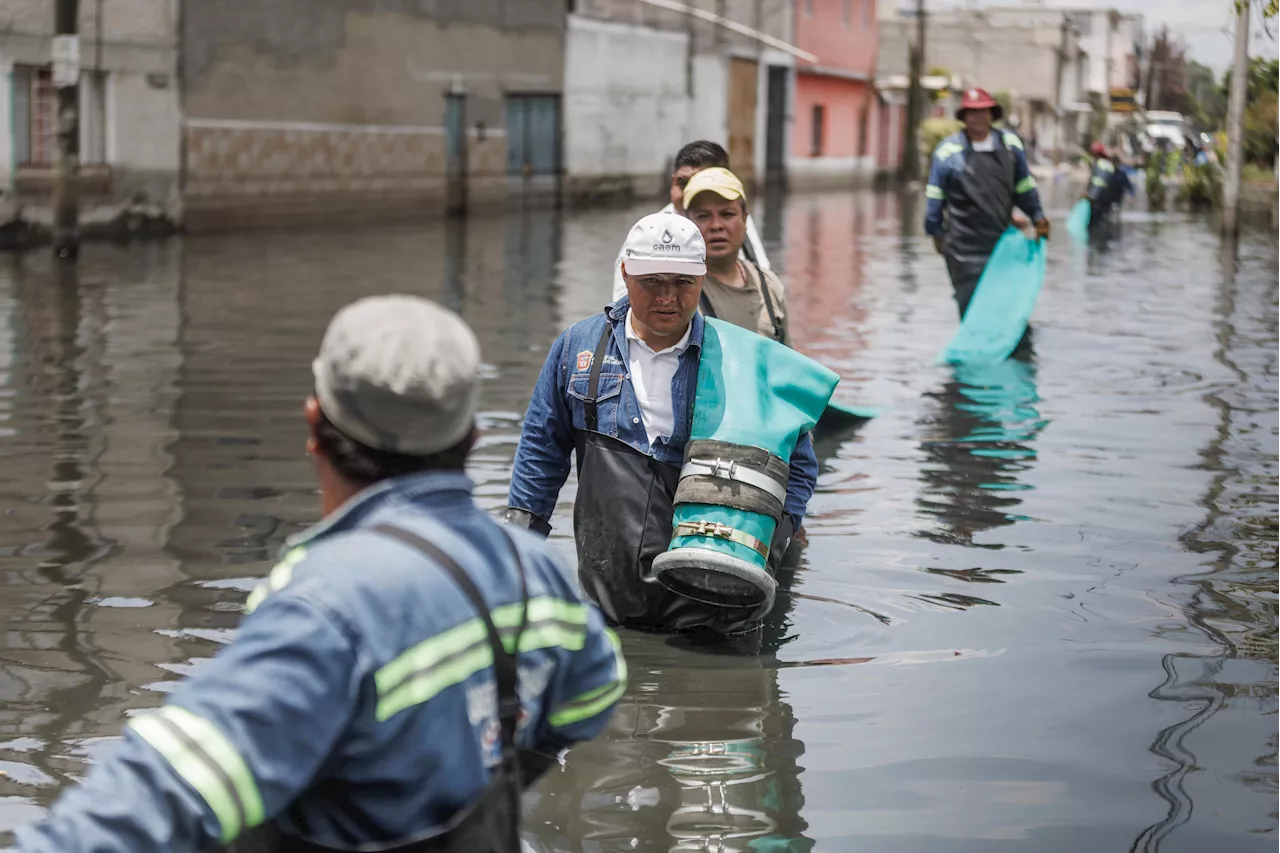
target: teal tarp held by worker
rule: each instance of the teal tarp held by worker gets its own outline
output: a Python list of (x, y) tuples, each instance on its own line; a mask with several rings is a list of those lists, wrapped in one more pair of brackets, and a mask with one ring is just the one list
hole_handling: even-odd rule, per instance
[(933, 238), (936, 249), (945, 257), (960, 315), (964, 317), (990, 255), (1010, 224), (1015, 205), (1033, 221), (1038, 237), (1048, 237), (1050, 227), (1042, 209), (1035, 180), (1031, 174), (1022, 142), (1014, 132), (995, 130), (991, 124), (1003, 117), (1003, 108), (984, 90), (975, 88), (966, 91), (956, 115), (965, 128), (942, 141), (932, 155), (926, 197), (925, 231)]
[(670, 549), (653, 560), (653, 572), (658, 581), (676, 593), (716, 606), (772, 606), (776, 583), (770, 570), (770, 543), (783, 514), (789, 462), (799, 440), (818, 422), (839, 380), (836, 374), (788, 347), (721, 320), (706, 320), (692, 426), (674, 502), (673, 535)]
[(84, 783), (69, 789), (42, 824), (16, 831), (19, 853), (324, 853), (330, 851), (517, 853), (521, 785), (553, 765), (558, 750), (599, 733), (625, 687), (625, 667), (613, 636), (548, 544), (498, 523), (474, 503), (463, 465), (475, 441), (480, 355), (475, 337), (458, 316), (417, 297), (380, 297), (358, 301), (335, 316), (314, 365), (315, 395), (306, 402), (306, 417), (325, 519), (289, 542), (285, 557), (251, 596), (236, 639), (179, 685), (161, 708), (131, 717), (124, 740), (91, 769)]
[[(505, 517), (508, 522), (548, 533), (560, 490), (576, 457), (578, 479), (574, 510), (574, 529), (582, 586), (614, 625), (664, 632), (704, 629), (723, 635), (757, 629), (771, 602), (763, 598), (744, 603), (713, 604), (672, 591), (655, 578), (653, 561), (671, 545), (676, 494), (695, 422), (695, 396), (700, 394), (700, 363), (713, 339), (710, 324), (698, 311), (708, 249), (697, 227), (682, 215), (658, 213), (639, 220), (627, 236), (622, 267), (628, 294), (595, 316), (575, 324), (553, 343), (529, 404), (515, 457)], [(802, 521), (817, 478), (817, 463), (808, 429), (794, 429), (794, 451), (782, 457), (781, 470), (769, 469), (781, 486), (783, 504), (775, 527), (755, 531), (773, 561), (780, 558)], [(769, 371), (743, 378), (744, 387), (731, 389), (752, 399), (771, 393)], [(744, 330), (753, 347), (765, 343), (790, 358), (792, 352)]]

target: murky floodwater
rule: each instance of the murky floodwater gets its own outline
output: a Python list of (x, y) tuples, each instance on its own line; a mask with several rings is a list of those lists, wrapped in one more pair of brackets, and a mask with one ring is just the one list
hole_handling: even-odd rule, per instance
[[(1236, 277), (1223, 273), (1213, 232), (1203, 221), (1133, 215), (1112, 251), (1087, 255), (1056, 239), (1037, 316), (1033, 359), (983, 371), (953, 371), (931, 363), (956, 322), (943, 265), (920, 236), (903, 236), (893, 196), (802, 196), (759, 209), (773, 258), (787, 272), (797, 344), (844, 375), (841, 399), (884, 408), (861, 432), (821, 446), (823, 471), (807, 524), (810, 546), (769, 624), (760, 655), (684, 647), (651, 637), (626, 638), (633, 682), (605, 737), (578, 750), (530, 795), (529, 841), (539, 850), (1273, 851), (1277, 842), (1277, 249), (1274, 231), (1249, 235)], [(599, 309), (609, 293), (608, 269), (627, 226), (645, 209), (555, 216), (545, 211), (364, 233), (265, 234), (121, 248), (88, 246), (78, 286), (55, 282), (44, 253), (0, 261), (0, 831), (32, 819), (108, 745), (129, 712), (157, 704), (171, 684), (230, 638), (242, 599), (286, 535), (315, 520), (316, 502), (299, 413), (319, 335), (333, 310), (361, 294), (394, 291), (429, 294), (458, 309), (478, 331), (488, 362), (482, 445), (472, 468), (485, 506), (501, 506), (522, 412), (547, 347), (562, 327)], [(571, 554), (570, 488), (556, 517), (558, 542)]]

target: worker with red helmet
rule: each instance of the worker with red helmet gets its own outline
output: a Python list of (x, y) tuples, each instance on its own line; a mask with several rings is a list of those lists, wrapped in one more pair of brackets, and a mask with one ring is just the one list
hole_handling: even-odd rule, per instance
[(1116, 174), (1116, 167), (1104, 143), (1098, 139), (1091, 143), (1089, 151), (1093, 161), (1089, 184), (1084, 196), (1091, 204), (1090, 230), (1094, 231), (1108, 221), (1114, 198), (1112, 187)]
[(1037, 235), (1047, 239), (1051, 227), (1042, 209), (1034, 177), (1030, 174), (1022, 140), (1013, 132), (993, 130), (992, 123), (1004, 117), (1000, 104), (982, 88), (967, 89), (956, 115), (965, 127), (942, 141), (934, 152), (926, 191), (927, 205), (925, 228), (946, 260), (960, 314), (963, 318), (984, 268), (999, 239), (1010, 225), (1015, 204), (1034, 223)]

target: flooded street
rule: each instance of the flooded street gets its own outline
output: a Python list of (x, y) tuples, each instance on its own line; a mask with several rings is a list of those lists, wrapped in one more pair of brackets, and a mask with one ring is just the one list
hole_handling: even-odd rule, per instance
[[(771, 259), (787, 281), (796, 346), (843, 375), (837, 399), (882, 410), (862, 430), (818, 445), (822, 473), (806, 524), (809, 544), (756, 649), (697, 648), (653, 636), (624, 636), (632, 683), (603, 738), (580, 747), (528, 795), (527, 841), (535, 851), (1143, 851), (1273, 851), (1277, 843), (1277, 243), (1274, 230), (1248, 232), (1235, 276), (1223, 270), (1215, 230), (1203, 219), (1130, 213), (1110, 251), (1087, 253), (1060, 231), (1069, 197), (1049, 210), (1058, 229), (1034, 323), (1033, 358), (978, 371), (933, 364), (957, 323), (944, 265), (915, 223), (905, 237), (896, 195), (802, 195), (756, 207)], [(487, 363), (480, 446), (470, 469), (485, 507), (503, 506), (521, 418), (548, 347), (564, 326), (600, 310), (610, 293), (610, 267), (627, 228), (657, 203), (629, 210), (521, 213), (356, 232), (262, 233), (124, 247), (86, 246), (77, 283), (56, 281), (46, 252), (0, 258), (0, 834), (34, 818), (114, 740), (129, 713), (158, 704), (173, 684), (230, 638), (248, 589), (268, 570), (283, 539), (318, 518), (300, 408), (321, 334), (334, 310), (361, 295), (399, 291), (430, 296), (457, 310), (477, 331)], [(572, 558), (571, 488), (565, 489), (552, 535)]]

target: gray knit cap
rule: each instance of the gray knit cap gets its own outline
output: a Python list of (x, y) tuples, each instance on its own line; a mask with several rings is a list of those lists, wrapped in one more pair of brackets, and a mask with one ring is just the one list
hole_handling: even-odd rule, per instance
[(342, 433), (371, 448), (404, 455), (426, 456), (457, 445), (472, 429), (479, 393), (479, 345), (471, 329), (459, 316), (431, 301), (415, 296), (391, 295), (361, 299), (341, 309), (330, 322), (313, 365), (316, 395), (323, 413)]

